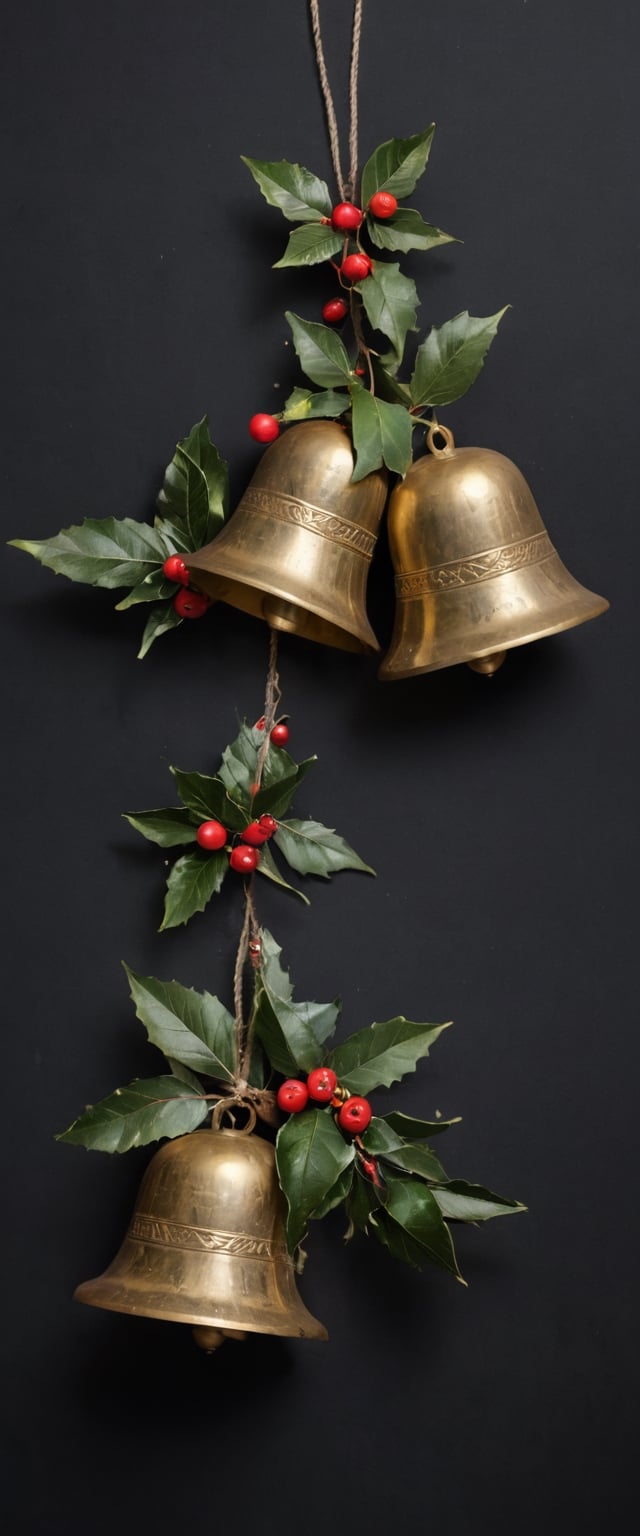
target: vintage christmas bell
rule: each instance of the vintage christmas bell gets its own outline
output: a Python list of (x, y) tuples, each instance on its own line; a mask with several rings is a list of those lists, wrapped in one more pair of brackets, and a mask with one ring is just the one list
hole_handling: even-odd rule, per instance
[(196, 1343), (211, 1353), (228, 1337), (242, 1340), (248, 1332), (326, 1340), (326, 1329), (307, 1311), (297, 1292), (293, 1264), (286, 1248), (283, 1199), (277, 1179), (273, 1146), (260, 1138), (239, 1130), (213, 1129), (195, 1132), (164, 1144), (152, 1159), (143, 1180), (127, 1235), (116, 1257), (103, 1275), (80, 1285), (74, 1293), (77, 1300), (110, 1310), (153, 1317), (192, 1325)]
[(368, 572), (386, 499), (388, 477), (383, 469), (352, 485), (354, 462), (349, 434), (338, 422), (321, 420), (304, 423), (290, 429), (264, 452), (256, 471), (233, 516), (214, 541), (185, 559), (194, 584), (212, 597), (264, 619), (271, 627), (350, 651), (379, 651), (379, 646), (366, 614), (366, 588)]
[(394, 680), (464, 662), (490, 676), (501, 665), (507, 650), (579, 624), (607, 610), (609, 602), (582, 587), (564, 567), (549, 538), (528, 485), (515, 465), (500, 453), (482, 448), (456, 448), (450, 430), (432, 426), (426, 439), (431, 452), (413, 465), (391, 497), (388, 524), (390, 548), (396, 576), (396, 613), (391, 645), (378, 674), (382, 680)]

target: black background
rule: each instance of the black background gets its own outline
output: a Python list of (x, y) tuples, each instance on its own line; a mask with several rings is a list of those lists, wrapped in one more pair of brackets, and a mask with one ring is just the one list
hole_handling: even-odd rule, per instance
[[(377, 882), (350, 873), (314, 886), (312, 909), (261, 885), (261, 913), (283, 945), (301, 997), (343, 995), (345, 1032), (393, 1015), (457, 1021), (419, 1074), (393, 1095), (405, 1110), (464, 1115), (446, 1141), (446, 1167), (526, 1201), (530, 1214), (461, 1232), (458, 1248), (468, 1291), (440, 1275), (401, 1270), (372, 1242), (342, 1248), (339, 1218), (313, 1231), (303, 1297), (331, 1331), (326, 1347), (259, 1338), (206, 1359), (185, 1329), (76, 1307), (73, 1285), (104, 1268), (122, 1234), (148, 1152), (109, 1160), (52, 1142), (83, 1106), (158, 1063), (133, 1015), (119, 963), (229, 995), (240, 892), (178, 932), (157, 936), (163, 869), (157, 852), (130, 833), (119, 813), (171, 799), (168, 762), (211, 771), (239, 716), (260, 713), (267, 629), (223, 607), (159, 641), (144, 664), (135, 661), (140, 614), (113, 615), (113, 596), (59, 580), (13, 549), (3, 559), (9, 650), (4, 663), (7, 982), (3, 1049), (4, 1441), (10, 1472), (10, 1530), (59, 1536), (145, 1527), (163, 1533), (226, 1525), (381, 1531), (397, 1519), (451, 1534), (536, 1531), (548, 1519), (580, 1533), (612, 1526), (635, 1489), (637, 1077), (633, 716), (637, 571), (637, 6), (565, 0), (450, 0), (446, 6), (366, 0), (360, 89), (362, 158), (382, 139), (440, 125), (418, 201), (424, 215), (466, 242), (406, 263), (420, 284), (423, 327), (465, 308), (482, 315), (512, 304), (477, 386), (443, 417), (462, 441), (497, 447), (520, 464), (570, 571), (613, 603), (599, 622), (514, 652), (491, 683), (461, 668), (383, 687), (371, 662), (285, 639), (280, 667), (294, 755), (321, 757), (297, 809), (338, 827), (379, 870)], [(277, 409), (296, 376), (282, 311), (316, 315), (328, 289), (324, 273), (271, 272), (287, 233), (237, 157), (290, 158), (332, 175), (304, 0), (216, 5), (198, 0), (25, 0), (5, 21), (6, 173), (4, 535), (43, 538), (86, 515), (147, 517), (174, 444), (206, 410), (238, 496), (259, 456), (245, 429), (253, 410)], [(351, 6), (324, 1), (325, 46), (336, 97), (345, 102)], [(391, 624), (391, 583), (384, 556), (377, 562), (370, 610), (384, 642)]]

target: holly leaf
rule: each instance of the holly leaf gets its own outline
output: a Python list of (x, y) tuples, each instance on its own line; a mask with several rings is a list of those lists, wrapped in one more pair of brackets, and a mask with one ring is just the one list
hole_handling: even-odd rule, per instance
[(382, 190), (390, 192), (399, 199), (408, 196), (414, 189), (426, 166), (435, 130), (434, 122), (425, 131), (406, 139), (392, 139), (379, 146), (364, 166), (361, 185), (362, 206), (366, 208), (375, 192)]
[(323, 1219), (332, 1209), (347, 1199), (350, 1193), (354, 1179), (354, 1163), (345, 1168), (325, 1197), (311, 1214), (313, 1220)]
[(64, 529), (51, 539), (42, 541), (12, 540), (11, 545), (30, 554), (46, 567), (70, 579), (109, 589), (126, 586), (136, 586), (163, 564), (171, 550), (158, 530), (130, 519), (107, 518), (98, 520), (87, 519), (80, 525)]
[(260, 857), (256, 872), (269, 879), (284, 889), (294, 894), (302, 900), (305, 905), (310, 905), (308, 897), (302, 892), (287, 882), (281, 874), (270, 850), (266, 843), (259, 849)]
[(221, 528), (229, 511), (229, 486), (227, 465), (210, 439), (207, 417), (205, 415), (177, 445), (173, 459), (165, 471), (163, 486), (157, 498), (159, 513), (154, 524), (171, 540), (175, 550), (181, 553), (196, 550), (214, 538)]
[(376, 397), (389, 402), (402, 404), (408, 411), (411, 404), (411, 398), (409, 386), (397, 379), (394, 375), (394, 371), (397, 366), (394, 353), (384, 364), (379, 357), (372, 357), (371, 360), (373, 369)]
[(232, 799), (248, 806), (251, 800), (251, 786), (255, 782), (258, 754), (265, 735), (254, 727), (250, 727), (244, 722), (237, 737), (225, 748), (217, 777), (222, 782)]
[(313, 820), (293, 820), (281, 821), (274, 836), (274, 841), (287, 861), (298, 873), (316, 875), (327, 879), (339, 870), (352, 869), (375, 875), (374, 870), (363, 862), (346, 841), (334, 831)]
[(445, 1187), (432, 1189), (432, 1193), (444, 1218), (466, 1222), (476, 1222), (507, 1214), (512, 1214), (526, 1211), (526, 1206), (495, 1194), (479, 1185), (471, 1184), (461, 1180), (453, 1180), (446, 1183)]
[(392, 1112), (383, 1117), (387, 1126), (405, 1140), (429, 1140), (434, 1135), (447, 1130), (452, 1125), (461, 1123), (461, 1116), (450, 1120), (440, 1119), (432, 1122), (414, 1118), (399, 1112)]
[(137, 1016), (145, 1026), (149, 1040), (169, 1058), (173, 1058), (191, 1069), (224, 1081), (233, 1082), (237, 1065), (235, 1020), (219, 1000), (207, 992), (199, 993), (174, 981), (164, 983), (156, 978), (138, 975), (124, 964)]
[(298, 764), (282, 749), (271, 746), (264, 765), (261, 788), (255, 796), (252, 803), (252, 811), (255, 817), (267, 812), (277, 818), (287, 811), (299, 786), (302, 782), (310, 768), (317, 760), (314, 755)]
[(182, 1063), (167, 1055), (166, 1060), (173, 1076), (177, 1078), (197, 1095), (204, 1092), (203, 1084), (197, 1076), (187, 1067)]
[(294, 346), (304, 373), (315, 383), (325, 388), (343, 384), (351, 379), (352, 371), (346, 348), (338, 335), (328, 327), (316, 322), (305, 321), (288, 310), (285, 316), (292, 331)]
[(146, 575), (120, 602), (115, 605), (117, 611), (123, 611), (141, 603), (167, 600), (175, 595), (175, 586), (164, 577), (162, 566)]
[(396, 1256), (420, 1269), (428, 1260), (447, 1270), (464, 1284), (458, 1268), (451, 1235), (444, 1221), (433, 1192), (424, 1185), (411, 1181), (397, 1180), (389, 1186), (386, 1206), (371, 1215), (371, 1224), (377, 1237)]
[(353, 484), (363, 479), (371, 472), (386, 464), (389, 469), (404, 476), (412, 460), (412, 423), (407, 409), (403, 405), (390, 403), (373, 396), (361, 386), (352, 385), (350, 391), (352, 403), (352, 434), (356, 460), (356, 466), (352, 478)]
[(431, 1046), (449, 1024), (434, 1025), (410, 1022), (403, 1015), (382, 1023), (376, 1023), (350, 1037), (329, 1054), (326, 1064), (332, 1067), (341, 1083), (352, 1093), (365, 1095), (378, 1086), (388, 1086), (416, 1068), (417, 1062), (427, 1056)]
[(248, 824), (249, 816), (242, 806), (234, 801), (220, 777), (203, 775), (193, 772), (184, 772), (173, 766), (169, 769), (174, 777), (179, 795), (186, 807), (198, 821), (216, 819), (231, 830), (240, 831)]
[(279, 208), (291, 222), (311, 222), (331, 215), (332, 205), (330, 194), (326, 183), (302, 166), (285, 160), (278, 162), (268, 162), (241, 156), (251, 173), (268, 203)]
[(328, 260), (342, 249), (344, 237), (333, 230), (330, 226), (315, 223), (302, 225), (292, 231), (284, 254), (273, 266), (277, 268), (309, 266)]
[[(370, 1216), (372, 1212), (379, 1207), (380, 1202), (376, 1188), (370, 1180), (364, 1178), (356, 1162), (355, 1169), (355, 1174), (347, 1201), (347, 1213), (352, 1227), (363, 1232), (368, 1232)], [(348, 1231), (347, 1238), (353, 1234)]]
[(155, 640), (165, 633), (181, 625), (183, 620), (173, 607), (173, 602), (160, 604), (152, 609), (147, 620), (143, 634), (140, 649), (137, 655), (137, 659), (144, 659)]
[(426, 251), (445, 244), (454, 242), (456, 238), (425, 222), (418, 211), (410, 208), (400, 208), (390, 219), (380, 220), (369, 214), (366, 221), (369, 236), (373, 244), (383, 249), (406, 251), (415, 249)]
[(372, 272), (356, 286), (361, 296), (370, 325), (389, 339), (398, 364), (402, 361), (407, 334), (416, 329), (416, 318), (419, 301), (415, 282), (403, 274), (398, 263), (374, 262)]
[(354, 1161), (355, 1151), (353, 1144), (346, 1141), (331, 1116), (321, 1109), (308, 1109), (292, 1117), (280, 1128), (276, 1143), (276, 1160), (279, 1180), (288, 1204), (287, 1239), (289, 1250), (293, 1253), (304, 1236), (309, 1218), (325, 1199), (343, 1172)]
[(433, 1183), (446, 1182), (448, 1176), (439, 1161), (430, 1148), (416, 1144), (401, 1146), (383, 1154), (392, 1165), (405, 1171), (413, 1173), (426, 1180)]
[(173, 1076), (161, 1076), (148, 1079), (137, 1079), (125, 1088), (120, 1088), (94, 1106), (88, 1106), (84, 1114), (77, 1118), (67, 1130), (57, 1136), (56, 1140), (84, 1146), (89, 1149), (111, 1152), (124, 1152), (135, 1146), (142, 1146), (164, 1137), (173, 1138), (193, 1131), (206, 1118), (209, 1107), (206, 1098), (189, 1093), (184, 1082)]
[(339, 1007), (337, 1003), (294, 1002), (289, 976), (280, 963), (281, 950), (267, 930), (262, 930), (262, 951), (257, 986), (254, 1028), (266, 1051), (272, 1066), (286, 1077), (295, 1075), (300, 1069), (308, 1072), (322, 1063), (322, 1044), (335, 1028)]
[(181, 807), (169, 807), (139, 813), (125, 814), (124, 818), (139, 832), (150, 841), (164, 848), (177, 846), (195, 842), (197, 829), (188, 810)]
[(496, 335), (498, 326), (509, 306), (506, 306), (494, 315), (483, 318), (472, 316), (465, 310), (438, 328), (434, 327), (417, 351), (414, 372), (411, 381), (411, 395), (414, 405), (442, 406), (457, 400), (467, 392), (481, 371), (487, 351)]
[(219, 891), (229, 867), (227, 853), (223, 850), (209, 853), (198, 848), (180, 858), (173, 867), (168, 877), (163, 920), (159, 931), (187, 923), (194, 914), (203, 911), (211, 897)]
[(313, 392), (303, 388), (295, 388), (285, 403), (281, 417), (282, 422), (301, 421), (311, 419), (340, 417), (349, 407), (349, 399), (346, 394), (328, 390)]

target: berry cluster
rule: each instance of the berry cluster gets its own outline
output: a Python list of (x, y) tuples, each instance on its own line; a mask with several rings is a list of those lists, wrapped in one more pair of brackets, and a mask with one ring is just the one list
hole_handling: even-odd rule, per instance
[[(344, 255), (338, 271), (341, 278), (351, 284), (361, 281), (370, 275), (373, 269), (373, 262), (366, 252), (362, 250), (357, 239), (357, 232), (362, 224), (367, 212), (375, 218), (385, 220), (394, 216), (398, 206), (397, 199), (389, 192), (379, 191), (372, 196), (366, 211), (349, 202), (341, 202), (333, 208), (331, 217), (322, 218), (321, 223), (332, 227), (335, 231), (344, 233), (346, 238), (352, 233), (356, 238), (358, 249)], [(266, 444), (274, 441), (280, 434), (280, 418), (268, 413), (261, 412), (253, 415), (249, 423), (249, 433), (255, 441)], [(349, 306), (345, 298), (337, 297), (325, 302), (322, 311), (323, 318), (327, 324), (338, 324), (346, 318)], [(359, 374), (364, 370), (356, 370)]]
[(175, 554), (168, 557), (163, 566), (163, 574), (167, 580), (178, 585), (180, 589), (173, 598), (173, 604), (174, 608), (181, 618), (195, 619), (203, 616), (209, 606), (209, 600), (205, 595), (189, 586), (189, 573), (183, 558)]
[[(263, 814), (259, 819), (252, 822), (239, 834), (240, 840), (235, 846), (229, 848), (229, 863), (231, 868), (240, 873), (249, 874), (255, 870), (259, 862), (259, 849), (273, 834), (277, 829), (277, 822), (271, 815)], [(196, 842), (205, 851), (218, 851), (229, 846), (229, 833), (222, 823), (214, 818), (200, 824), (196, 833)]]
[[(337, 1075), (330, 1067), (319, 1067), (309, 1072), (306, 1083), (298, 1079), (288, 1079), (280, 1085), (277, 1095), (277, 1102), (280, 1109), (291, 1114), (302, 1113), (310, 1100), (317, 1104), (330, 1105), (333, 1110), (336, 1123), (345, 1134), (358, 1138), (368, 1127), (372, 1118), (372, 1108), (367, 1099), (357, 1095), (352, 1095), (338, 1083)], [(367, 1159), (358, 1147), (358, 1153), (364, 1172), (377, 1183), (379, 1182), (375, 1160)]]

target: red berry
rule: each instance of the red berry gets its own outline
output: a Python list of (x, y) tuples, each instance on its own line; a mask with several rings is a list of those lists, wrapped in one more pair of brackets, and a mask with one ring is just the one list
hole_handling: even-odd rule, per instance
[(163, 567), (163, 573), (166, 579), (172, 582), (187, 586), (189, 582), (189, 574), (184, 561), (179, 555), (175, 554), (165, 560)]
[(284, 746), (289, 738), (289, 727), (283, 722), (275, 724), (270, 734), (270, 740), (277, 746)]
[(230, 866), (234, 871), (245, 874), (250, 874), (256, 869), (260, 857), (257, 849), (243, 844), (240, 844), (233, 848), (229, 858), (229, 862)]
[(247, 826), (241, 834), (242, 840), (246, 843), (255, 847), (261, 846), (269, 837), (269, 832), (262, 827), (258, 821), (254, 821)]
[(338, 1122), (341, 1129), (353, 1135), (362, 1133), (368, 1126), (372, 1118), (372, 1109), (367, 1099), (352, 1095), (342, 1106), (338, 1115)]
[(280, 1087), (277, 1094), (277, 1102), (280, 1109), (292, 1113), (299, 1113), (306, 1107), (308, 1100), (308, 1091), (306, 1086), (301, 1080), (288, 1079)]
[(348, 310), (347, 302), (341, 298), (335, 298), (326, 302), (322, 309), (323, 319), (328, 323), (338, 323), (344, 319)]
[(202, 617), (209, 607), (209, 600), (201, 593), (185, 589), (178, 592), (173, 599), (174, 608), (181, 618), (194, 619)]
[(265, 716), (261, 716), (257, 721), (254, 728), (260, 730), (265, 730)]
[(366, 371), (364, 367), (359, 366), (354, 369), (354, 374), (359, 377), (363, 377)]
[(250, 787), (250, 794), (252, 798), (259, 792), (261, 786), (258, 781), (254, 781)]
[(216, 851), (224, 847), (228, 838), (227, 829), (217, 820), (213, 819), (203, 822), (198, 828), (196, 834), (196, 841), (201, 848), (210, 851)]
[(333, 228), (340, 231), (348, 231), (358, 229), (362, 222), (364, 217), (363, 211), (354, 204), (347, 202), (342, 202), (332, 209), (331, 223)]
[(259, 825), (267, 834), (267, 836), (271, 836), (277, 829), (278, 823), (270, 814), (262, 814), (259, 819)]
[(358, 252), (347, 256), (343, 262), (340, 270), (344, 277), (355, 282), (366, 278), (371, 272), (373, 264), (369, 256), (362, 252)]
[(393, 216), (397, 210), (398, 204), (397, 200), (393, 194), (383, 191), (379, 191), (373, 195), (369, 202), (368, 209), (376, 218), (383, 219), (387, 219)]
[(249, 422), (249, 432), (253, 439), (262, 443), (273, 442), (280, 434), (280, 425), (274, 416), (266, 413), (256, 413)]
[(332, 1069), (325, 1067), (313, 1069), (309, 1074), (307, 1080), (307, 1087), (310, 1098), (319, 1103), (328, 1103), (332, 1097), (337, 1081), (337, 1076)]

